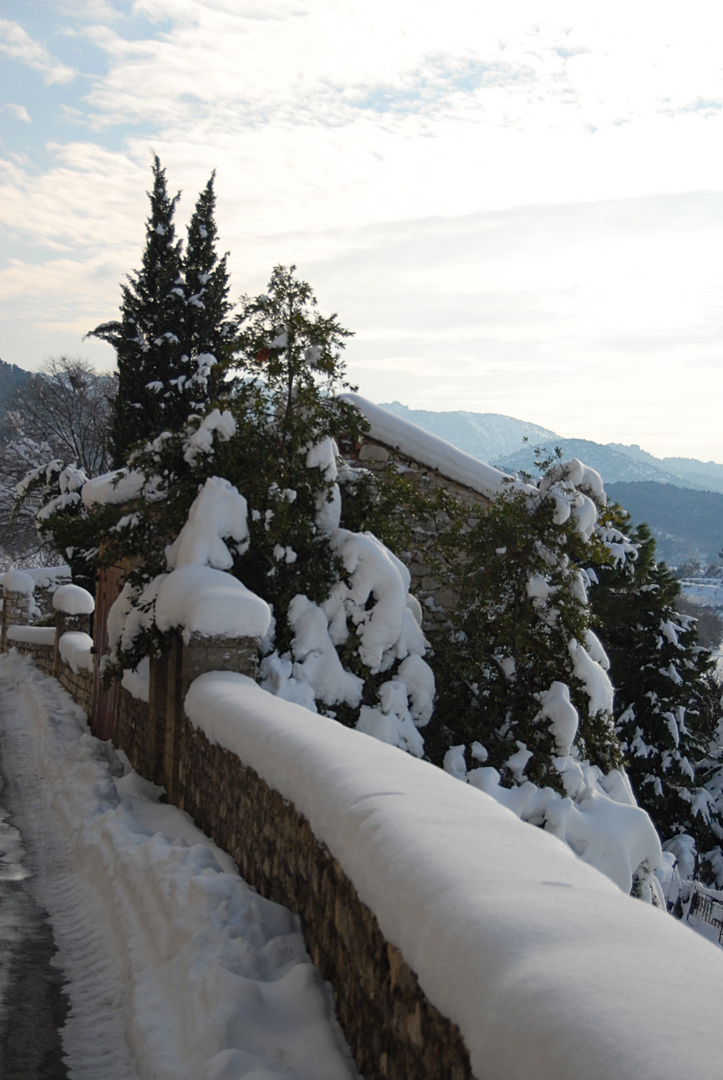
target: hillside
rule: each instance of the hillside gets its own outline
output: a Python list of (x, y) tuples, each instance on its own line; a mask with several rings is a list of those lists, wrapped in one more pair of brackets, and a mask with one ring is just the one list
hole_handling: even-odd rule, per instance
[(16, 390), (30, 377), (30, 373), (16, 365), (12, 365), (0, 360), (0, 435), (2, 431), (2, 423), (6, 411)]
[(626, 508), (636, 524), (644, 521), (649, 523), (656, 537), (659, 556), (673, 565), (678, 565), (692, 558), (700, 557), (706, 562), (713, 562), (723, 546), (723, 494), (697, 491), (666, 484), (645, 483), (613, 483), (606, 486), (609, 498), (618, 502)]

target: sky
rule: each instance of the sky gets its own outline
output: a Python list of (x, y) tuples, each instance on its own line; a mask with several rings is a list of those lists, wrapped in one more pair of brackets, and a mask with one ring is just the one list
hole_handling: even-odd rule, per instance
[(83, 336), (117, 314), (123, 276), (140, 265), (154, 152), (167, 170), (169, 189), (182, 192), (176, 223), (182, 235), (199, 191), (215, 168), (220, 249), (230, 251), (232, 297), (262, 292), (275, 264), (295, 264), (317, 294), (321, 310), (355, 332), (345, 351), (349, 377), (366, 397), (426, 409), (501, 413), (548, 427), (562, 436), (638, 444), (652, 453), (723, 460), (723, 8), (714, 0), (586, 3), (570, 0), (248, 0), (0, 0), (0, 359), (31, 369), (60, 354), (85, 356), (102, 371), (115, 363), (111, 347)]

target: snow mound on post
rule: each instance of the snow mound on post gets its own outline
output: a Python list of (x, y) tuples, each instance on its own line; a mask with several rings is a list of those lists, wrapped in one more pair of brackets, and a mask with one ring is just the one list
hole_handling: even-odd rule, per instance
[(185, 704), (192, 723), (247, 764), (306, 817), (317, 838), (327, 846), (376, 918), (386, 939), (399, 948), (431, 1003), (458, 1025), (469, 1051), (474, 1075), (487, 1080), (534, 1077), (538, 1080), (653, 1080), (720, 1080), (719, 1003), (723, 994), (723, 964), (718, 950), (672, 919), (626, 895), (609, 879), (578, 860), (559, 839), (525, 825), (493, 800), (434, 767), (264, 692), (247, 678), (234, 673), (210, 673), (193, 682)]
[(82, 671), (93, 671), (93, 658), (92, 654), (93, 640), (87, 633), (75, 631), (68, 631), (60, 638), (58, 646), (61, 658), (72, 670), (76, 674)]
[(237, 579), (228, 574), (209, 567), (191, 563), (180, 567), (162, 578), (158, 587), (155, 608), (156, 623), (160, 630), (183, 629), (186, 642), (193, 633), (205, 636), (237, 638), (241, 637), (262, 638), (270, 626), (271, 613), (267, 603), (249, 590)]
[(58, 587), (53, 596), (53, 606), (55, 610), (71, 615), (91, 615), (95, 609), (95, 603), (91, 594), (82, 587), (72, 584), (68, 584)]
[(25, 595), (32, 595), (35, 588), (35, 584), (33, 578), (28, 574), (19, 570), (10, 570), (5, 573), (3, 577), (3, 587), (5, 591)]

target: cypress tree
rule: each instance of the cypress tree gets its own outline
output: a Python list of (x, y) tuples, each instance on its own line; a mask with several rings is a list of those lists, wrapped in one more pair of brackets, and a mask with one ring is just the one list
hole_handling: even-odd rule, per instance
[(132, 272), (122, 287), (121, 316), (119, 320), (101, 324), (89, 333), (113, 345), (117, 355), (118, 385), (111, 426), (111, 444), (114, 463), (119, 466), (126, 460), (130, 447), (167, 429), (178, 427), (188, 416), (187, 398), (178, 391), (189, 374), (182, 343), (186, 300), (183, 284), (181, 243), (175, 236), (174, 214), (180, 193), (172, 197), (168, 195), (165, 170), (155, 155), (153, 166), (153, 190), (148, 193), (151, 207), (146, 224), (146, 243), (140, 270)]
[(229, 287), (227, 264), (228, 252), (219, 259), (216, 249), (217, 231), (215, 216), (216, 198), (214, 188), (215, 170), (199, 197), (188, 227), (185, 255), (183, 261), (185, 298), (185, 319), (183, 339), (183, 352), (190, 362), (190, 383), (188, 392), (192, 408), (198, 410), (208, 401), (217, 399), (223, 383), (223, 364), (235, 327), (228, 317), (232, 306), (228, 299)]

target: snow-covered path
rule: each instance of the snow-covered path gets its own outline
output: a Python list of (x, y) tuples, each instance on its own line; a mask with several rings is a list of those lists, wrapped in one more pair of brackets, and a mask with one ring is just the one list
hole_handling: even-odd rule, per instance
[(261, 898), (240, 879), (233, 864), (179, 810), (157, 803), (157, 793), (104, 744), (89, 736), (82, 713), (56, 682), (38, 673), (29, 661), (13, 653), (0, 658), (0, 729), (5, 773), (13, 778), (1, 795), (24, 837), (19, 862), (32, 873), (32, 893), (50, 915), (71, 1009), (62, 1034), (63, 1048), (73, 1080), (277, 1080), (351, 1080), (357, 1074), (334, 1019), (329, 992), (307, 956), (296, 922), (287, 910)]

